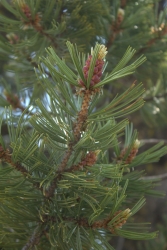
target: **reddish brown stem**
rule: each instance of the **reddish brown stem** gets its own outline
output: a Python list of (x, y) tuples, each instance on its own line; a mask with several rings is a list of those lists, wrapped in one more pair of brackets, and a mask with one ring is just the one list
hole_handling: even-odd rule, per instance
[[(78, 218), (80, 219), (66, 217), (62, 217), (63, 220), (67, 222), (73, 222), (74, 224), (78, 224), (78, 226), (87, 228), (91, 228), (95, 230), (100, 228), (105, 229), (111, 231), (112, 228), (114, 234), (114, 230), (120, 227), (126, 223), (127, 218), (126, 216), (122, 216), (114, 222), (112, 226), (110, 225), (109, 227), (108, 223), (116, 216), (123, 211), (119, 210), (112, 216), (106, 216), (108, 217), (104, 218), (105, 219), (94, 221), (91, 225), (86, 218)], [(46, 223), (51, 221), (54, 223), (59, 223), (59, 219), (57, 217), (53, 216), (51, 216), (43, 215), (43, 222)]]
[(45, 196), (48, 198), (53, 197), (55, 190), (57, 186), (57, 182), (61, 179), (61, 173), (63, 173), (64, 172), (68, 161), (72, 153), (74, 145), (78, 142), (80, 138), (81, 132), (82, 131), (86, 121), (88, 113), (88, 109), (92, 94), (92, 91), (87, 89), (83, 91), (83, 100), (80, 112), (78, 114), (77, 120), (73, 130), (75, 139), (75, 142), (70, 144), (68, 149), (65, 154), (65, 155), (60, 165), (59, 164), (58, 170), (59, 174), (53, 179), (52, 183), (47, 191), (46, 190)]
[[(38, 64), (34, 61), (32, 59), (30, 56), (28, 56), (26, 57), (27, 61), (29, 61), (32, 66), (37, 69), (39, 68)], [(49, 77), (52, 78), (51, 74), (44, 69), (43, 69), (45, 74)]]
[(161, 40), (163, 37), (164, 36), (167, 34), (167, 28), (166, 26), (161, 30), (163, 31), (158, 31), (157, 34), (157, 36), (151, 39), (147, 42), (147, 46), (142, 48), (141, 49), (137, 51), (136, 55), (143, 53), (147, 50), (159, 40)]
[(43, 234), (39, 234), (37, 231), (37, 229), (35, 229), (32, 235), (29, 239), (28, 241), (22, 249), (23, 250), (35, 249), (33, 247), (39, 244), (40, 240), (40, 238), (42, 235)]
[(127, 3), (127, 0), (121, 0), (121, 8), (125, 8)]
[[(13, 162), (11, 155), (11, 153), (10, 155), (8, 150), (6, 150), (6, 151), (2, 149), (1, 145), (0, 148), (0, 160), (9, 164), (16, 170), (26, 177), (28, 176), (30, 177), (31, 175), (27, 169), (18, 162)], [(37, 183), (33, 183), (31, 182), (33, 186), (39, 190), (43, 191), (42, 190), (42, 187), (41, 189), (39, 183), (35, 182)], [(27, 180), (29, 180), (28, 177)]]
[(56, 190), (58, 180), (62, 179), (61, 178), (61, 174), (65, 169), (67, 163), (71, 155), (73, 149), (74, 148), (70, 147), (69, 148), (66, 152), (61, 164), (59, 166), (58, 171), (57, 169), (58, 174), (53, 180), (49, 188), (45, 193), (45, 196), (48, 198), (52, 197), (54, 194), (55, 188)]
[(50, 41), (54, 47), (55, 48), (59, 47), (58, 46), (55, 40), (57, 40), (51, 36), (44, 31), (44, 30), (42, 26), (40, 30), (36, 29), (40, 34), (44, 36), (49, 40), (50, 40)]
[(110, 27), (111, 33), (111, 35), (106, 45), (107, 48), (109, 49), (112, 45), (118, 34), (120, 34), (121, 30), (122, 32), (121, 25), (121, 24), (123, 20), (123, 14), (119, 14), (118, 12), (118, 14), (115, 21), (111, 24), (111, 29)]
[(84, 92), (83, 100), (80, 112), (78, 114), (77, 120), (75, 126), (74, 124), (74, 129), (73, 129), (76, 142), (78, 142), (78, 139), (79, 141), (81, 135), (81, 131), (82, 131), (86, 121), (88, 113), (88, 109), (92, 94), (92, 91), (87, 89)]
[(20, 172), (25, 176), (29, 175), (29, 172), (24, 168), (26, 167), (24, 167), (19, 163), (14, 163), (12, 160), (11, 156), (8, 151), (7, 149), (7, 151), (1, 150), (0, 153), (0, 159), (3, 161), (8, 163), (12, 166), (18, 171)]

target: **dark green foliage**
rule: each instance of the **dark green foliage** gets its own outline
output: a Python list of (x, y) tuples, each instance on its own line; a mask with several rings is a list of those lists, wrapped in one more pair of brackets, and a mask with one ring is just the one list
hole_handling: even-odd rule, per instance
[[(1, 0), (2, 10), (0, 14), (0, 43), (1, 63), (3, 70), (0, 83), (1, 92), (0, 97), (1, 116), (0, 157), (1, 161), (0, 170), (0, 248), (13, 250), (40, 249), (72, 250), (115, 249), (107, 241), (116, 236), (122, 236), (129, 239), (143, 240), (152, 239), (157, 236), (157, 232), (150, 233), (148, 224), (144, 222), (138, 224), (133, 221), (133, 215), (137, 213), (145, 203), (145, 195), (163, 195), (153, 189), (157, 182), (148, 180), (143, 177), (145, 171), (138, 171), (139, 166), (158, 161), (167, 151), (167, 147), (161, 142), (142, 152), (142, 145), (138, 140), (138, 134), (128, 119), (130, 114), (140, 109), (147, 122), (153, 126), (158, 124), (161, 119), (166, 124), (165, 105), (166, 85), (165, 81), (166, 73), (165, 67), (166, 25), (166, 10), (158, 13), (158, 1), (105, 1), (99, 0), (77, 1), (15, 0), (10, 2)], [(104, 60), (103, 72), (99, 82), (93, 85), (91, 81), (95, 73), (95, 67), (98, 60)], [(105, 44), (108, 51), (106, 59), (100, 58), (101, 44)], [(84, 69), (85, 64), (89, 58), (87, 53), (92, 56), (86, 80)], [(143, 106), (143, 97), (150, 102)], [(145, 91), (140, 81), (144, 79)], [(138, 79), (140, 83), (134, 82), (134, 76)], [(159, 122), (155, 121), (155, 117), (159, 117)], [(95, 49), (91, 53), (91, 45)]]

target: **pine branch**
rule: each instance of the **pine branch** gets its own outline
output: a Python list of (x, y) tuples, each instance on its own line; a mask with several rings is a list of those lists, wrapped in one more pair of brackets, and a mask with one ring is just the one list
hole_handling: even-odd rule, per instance
[(32, 111), (27, 110), (26, 109), (21, 103), (20, 99), (19, 98), (16, 94), (9, 92), (5, 90), (4, 89), (4, 94), (8, 103), (11, 105), (14, 110), (19, 109), (23, 112), (26, 110), (26, 112), (24, 112), (30, 115), (34, 115), (34, 113), (30, 112)]
[[(83, 93), (83, 100), (80, 112), (78, 114), (75, 125), (74, 126), (73, 131), (75, 139), (75, 141), (70, 143), (69, 144), (68, 149), (66, 152), (61, 164), (60, 164), (58, 168), (58, 172), (61, 173), (65, 170), (66, 166), (67, 163), (72, 153), (73, 149), (74, 146), (76, 145), (80, 138), (81, 132), (82, 131), (85, 124), (88, 113), (88, 109), (92, 94), (93, 93), (92, 90), (89, 90), (87, 89), (81, 93)], [(45, 195), (48, 198), (52, 197), (57, 186), (57, 182), (59, 179), (60, 178), (60, 174), (57, 176), (56, 176), (52, 182), (51, 186), (50, 186)]]
[(41, 237), (43, 233), (39, 234), (38, 231), (38, 226), (34, 231), (32, 235), (28, 241), (25, 245), (26, 246), (23, 246), (22, 250), (34, 249), (32, 248), (37, 245), (38, 245), (40, 241), (40, 237)]
[[(17, 163), (13, 162), (11, 154), (10, 155), (9, 150), (4, 151), (1, 145), (0, 146), (0, 160), (9, 164), (16, 170), (22, 174), (23, 176), (27, 177), (31, 177), (31, 175), (27, 169), (18, 162)], [(43, 189), (41, 188), (39, 183), (33, 183), (31, 182), (36, 189), (37, 187), (37, 189), (42, 191)], [(27, 181), (29, 181), (29, 178), (27, 178)]]
[[(3, 136), (7, 136), (9, 133), (7, 124), (2, 124), (1, 129), (1, 133)], [(27, 131), (32, 130), (32, 127), (27, 125), (26, 124), (26, 129)]]
[(87, 89), (83, 92), (83, 100), (80, 112), (78, 114), (77, 120), (75, 125), (74, 126), (74, 130), (73, 128), (76, 143), (78, 142), (80, 138), (81, 132), (86, 121), (88, 113), (88, 109), (89, 105), (93, 92), (91, 90)]
[(0, 159), (5, 162), (11, 165), (15, 169), (20, 172), (25, 176), (29, 176), (29, 173), (27, 169), (26, 171), (26, 168), (19, 163), (14, 163), (12, 160), (11, 153), (10, 155), (9, 150), (4, 151), (1, 145), (0, 147)]
[(9, 94), (9, 92), (5, 90), (4, 93), (5, 96), (7, 101), (12, 107), (13, 109), (17, 109), (17, 108), (21, 110), (23, 112), (25, 109), (21, 104), (19, 97), (17, 95), (10, 92)]
[(55, 40), (56, 40), (55, 37), (50, 36), (52, 35), (47, 34), (47, 33), (43, 28), (42, 26), (40, 30), (37, 30), (40, 34), (48, 39), (51, 43), (51, 44), (54, 48), (58, 48), (58, 45)]
[[(109, 49), (112, 45), (118, 34), (120, 34), (121, 30), (122, 32), (121, 24), (124, 18), (124, 11), (123, 9), (119, 9), (117, 15), (116, 19), (111, 25), (111, 29), (110, 27), (111, 32), (111, 36), (110, 36), (108, 41), (106, 45), (107, 48)], [(125, 4), (127, 3), (122, 3)]]
[[(157, 36), (151, 39), (147, 42), (147, 46), (142, 48), (141, 49), (137, 51), (136, 55), (145, 53), (145, 51), (149, 49), (151, 46), (155, 45), (157, 41), (161, 40), (167, 33), (167, 26), (164, 26), (160, 27), (160, 31), (159, 29), (157, 30), (152, 30), (154, 31), (152, 32), (157, 34)], [(162, 23), (161, 25), (163, 25)]]
[(55, 37), (53, 37), (45, 31), (44, 27), (41, 25), (42, 17), (40, 13), (36, 13), (36, 14), (33, 18), (31, 12), (32, 12), (30, 8), (26, 3), (22, 2), (19, 3), (16, 3), (20, 5), (21, 12), (22, 11), (24, 13), (25, 17), (25, 19), (21, 19), (23, 23), (24, 27), (22, 28), (25, 29), (28, 27), (33, 27), (34, 29), (35, 30), (43, 36), (48, 40), (50, 41), (52, 46), (55, 48), (59, 47), (55, 40)]
[(66, 164), (68, 160), (71, 155), (71, 150), (69, 150), (65, 156), (63, 162), (62, 160), (62, 164), (58, 167), (60, 168), (56, 171), (57, 176), (54, 179), (49, 189), (46, 193), (45, 196), (48, 198), (54, 195), (54, 190), (55, 190), (57, 186), (57, 182), (61, 180), (62, 176), (62, 173), (71, 172), (82, 170), (84, 169), (82, 168), (89, 166), (93, 166), (95, 163), (97, 159), (97, 153), (92, 151), (87, 154), (77, 165), (73, 165), (69, 168), (68, 169), (64, 169), (65, 166), (66, 168)]
[(97, 154), (98, 152), (89, 151), (91, 152), (87, 153), (85, 157), (76, 165), (71, 166), (70, 168), (65, 171), (67, 172), (71, 172), (76, 171), (83, 170), (83, 168), (88, 166), (88, 167), (92, 166), (96, 163), (97, 159)]
[[(33, 59), (29, 56), (26, 57), (26, 58), (29, 63), (30, 61), (30, 63), (34, 68), (39, 69), (38, 64), (32, 60)], [(51, 74), (47, 71), (45, 69), (45, 74), (51, 78), (52, 78)]]
[[(75, 73), (54, 54), (54, 49), (47, 49), (51, 52), (43, 64), (41, 59), (40, 67), (37, 71), (39, 76), (38, 81), (44, 81), (44, 89), (39, 93), (46, 94), (48, 102), (43, 103), (37, 100), (36, 105), (42, 112), (27, 120), (24, 113), (29, 113), (17, 96), (8, 96), (8, 103), (15, 109), (20, 109), (23, 113), (21, 119), (17, 116), (12, 116), (11, 110), (6, 112), (6, 116), (2, 117), (0, 123), (4, 119), (8, 120), (9, 132), (12, 143), (13, 153), (13, 158), (8, 150), (0, 150), (0, 158), (12, 167), (1, 169), (5, 176), (1, 185), (4, 191), (0, 193), (4, 202), (0, 207), (2, 212), (1, 217), (3, 227), (1, 231), (4, 247), (10, 248), (12, 243), (20, 245), (23, 239), (21, 235), (28, 235), (22, 250), (42, 248), (52, 247), (64, 249), (79, 249), (100, 248), (111, 249), (107, 245), (108, 233), (122, 235), (128, 238), (149, 238), (145, 232), (140, 236), (141, 227), (127, 225), (128, 231), (119, 229), (125, 224), (128, 217), (140, 209), (144, 201), (136, 203), (137, 198), (148, 192), (137, 182), (138, 175), (130, 175), (129, 184), (126, 175), (122, 180), (123, 163), (130, 164), (135, 167), (140, 164), (143, 159), (145, 163), (156, 160), (160, 156), (164, 155), (165, 148), (160, 151), (156, 148), (142, 156), (136, 156), (138, 148), (134, 148), (133, 142), (135, 138), (130, 131), (127, 136), (129, 144), (126, 143), (119, 157), (119, 142), (127, 122), (119, 120), (121, 116), (125, 116), (142, 106), (142, 102), (139, 98), (143, 93), (140, 86), (131, 88), (120, 96), (116, 96), (109, 104), (96, 110), (98, 95), (92, 98), (93, 94), (106, 84), (132, 73), (145, 60), (140, 58), (132, 64), (127, 64), (134, 54), (134, 50), (129, 48), (118, 65), (111, 73), (106, 74), (101, 82), (101, 76), (106, 65), (101, 57), (96, 57), (98, 50), (91, 52), (89, 63), (82, 67), (87, 56), (77, 52), (69, 46), (74, 64)], [(28, 83), (34, 79), (27, 75), (32, 67), (38, 68), (38, 62), (32, 55), (46, 55), (41, 50), (50, 43), (58, 51), (60, 33), (63, 29), (63, 25), (57, 26), (55, 22), (52, 29), (49, 21), (64, 17), (70, 30), (63, 33), (65, 39), (66, 35), (77, 41), (83, 36), (82, 25), (89, 23), (85, 27), (91, 30), (91, 15), (87, 18), (89, 7), (94, 6), (100, 8), (100, 1), (95, 1), (94, 5), (89, 0), (82, 8), (82, 4), (76, 5), (76, 9), (66, 1), (59, 1), (52, 4), (42, 1), (29, 1), (19, 0), (11, 2), (3, 0), (14, 17), (10, 19), (1, 16), (4, 33), (9, 31), (18, 33), (13, 35), (15, 40), (10, 47), (2, 42), (1, 50), (4, 54), (3, 60), (6, 56), (13, 54), (11, 68), (17, 71), (16, 67), (21, 65), (19, 79), (29, 79)], [(133, 44), (136, 32), (121, 24), (124, 18), (124, 11), (119, 9), (115, 16), (115, 20), (111, 24), (111, 31), (107, 46), (116, 45), (112, 63), (107, 65), (107, 70), (117, 61), (120, 54), (120, 42), (116, 42), (121, 33), (123, 39), (121, 45), (122, 50), (128, 40), (128, 34), (133, 34), (129, 41)], [(20, 181), (14, 177), (6, 192), (6, 179), (8, 182), (8, 173), (13, 169), (22, 175)], [(115, 146), (116, 152), (121, 161), (119, 165), (107, 155), (112, 146)], [(130, 203), (127, 196), (130, 192), (132, 203), (135, 203), (134, 209), (118, 210)], [(23, 55), (14, 49), (20, 32), (20, 43), (15, 48), (23, 48), (29, 52)], [(79, 89), (81, 98), (73, 97), (73, 92), (70, 85), (75, 86)], [(34, 185), (30, 193), (24, 184), (25, 180)], [(20, 54), (27, 60), (27, 64), (23, 65), (18, 61)], [(129, 1), (125, 0), (120, 0), (120, 7), (125, 8)], [(129, 25), (133, 25), (133, 10), (129, 15)], [(27, 133), (28, 124), (35, 128), (33, 133)], [(103, 32), (99, 36), (95, 36), (95, 40), (103, 37), (106, 42), (107, 38)], [(99, 155), (99, 164), (94, 165), (97, 159), (97, 150), (102, 151)], [(6, 228), (14, 230), (10, 235), (5, 233)], [(105, 17), (103, 12), (103, 16), (99, 17), (98, 30), (102, 23), (100, 19)], [(38, 91), (36, 87), (31, 100), (36, 96)], [(107, 183), (102, 183), (105, 177), (111, 180)], [(111, 3), (106, 5), (116, 9), (118, 8)], [(85, 17), (75, 25), (75, 20), (79, 20), (81, 16)], [(48, 109), (53, 111), (54, 115), (50, 116)], [(36, 222), (36, 230), (30, 226)], [(109, 10), (107, 20), (111, 20), (110, 12)], [(19, 226), (14, 226), (18, 218)], [(139, 234), (134, 235), (136, 229), (139, 230)], [(48, 243), (42, 240), (48, 238)], [(22, 22), (22, 31), (19, 29)], [(18, 85), (21, 91), (23, 86)], [(64, 11), (60, 14), (62, 6)], [(19, 193), (20, 187), (24, 189)], [(38, 192), (35, 188), (39, 189), (42, 193)], [(90, 237), (85, 240), (88, 233)], [(147, 186), (147, 181), (142, 181)], [(128, 29), (124, 35), (124, 29)], [(16, 4), (18, 8), (12, 7)], [(89, 47), (88, 42), (85, 48)], [(90, 37), (85, 37), (85, 41)], [(149, 182), (148, 187), (153, 182)], [(103, 228), (107, 234), (103, 233)]]
[[(90, 228), (95, 230), (98, 229), (102, 229), (110, 231), (112, 234), (116, 234), (116, 229), (120, 228), (124, 225), (131, 214), (131, 210), (130, 209), (126, 209), (122, 211), (120, 210), (116, 212), (111, 216), (110, 215), (105, 218), (101, 220), (94, 221), (92, 224), (88, 222), (88, 219), (84, 218), (80, 218), (76, 219), (76, 217), (72, 218), (73, 217), (62, 217), (63, 221), (70, 222), (71, 222), (78, 225), (79, 227)], [(52, 221), (53, 223), (57, 223), (59, 222), (59, 218), (54, 216), (49, 217), (48, 215), (44, 215), (42, 219), (44, 223), (46, 223)], [(112, 220), (112, 224), (111, 222)]]

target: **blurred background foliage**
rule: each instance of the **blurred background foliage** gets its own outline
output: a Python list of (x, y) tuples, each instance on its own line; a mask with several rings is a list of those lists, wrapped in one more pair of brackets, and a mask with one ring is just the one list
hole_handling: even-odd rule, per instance
[[(137, 69), (133, 76), (127, 76), (112, 83), (108, 86), (104, 88), (104, 94), (101, 98), (101, 104), (106, 103), (113, 98), (116, 94), (124, 91), (135, 81), (142, 82), (145, 88), (145, 92), (143, 96), (145, 104), (141, 110), (129, 115), (128, 119), (132, 122), (139, 132), (139, 139), (145, 144), (144, 150), (150, 146), (162, 140), (167, 144), (167, 135), (166, 131), (167, 123), (167, 8), (167, 1), (163, 0), (92, 0), (59, 0), (53, 1), (39, 0), (35, 1), (31, 0), (0, 0), (0, 112), (2, 112), (5, 106), (12, 105), (15, 115), (19, 116), (28, 105), (36, 106), (35, 99), (40, 98), (47, 103), (47, 95), (40, 86), (34, 70), (38, 71), (39, 58), (47, 55), (44, 48), (52, 46), (58, 55), (66, 61), (71, 68), (72, 66), (65, 44), (67, 40), (77, 44), (81, 52), (89, 52), (92, 46), (98, 42), (106, 45), (108, 49), (107, 59), (108, 63), (106, 71), (110, 72), (118, 62), (126, 50), (129, 45), (136, 50), (136, 58), (143, 54), (147, 57), (147, 61)], [(160, 230), (159, 238), (155, 241), (140, 244), (120, 238), (115, 240), (115, 245), (117, 250), (136, 249), (167, 249), (166, 226), (167, 224), (166, 217), (162, 217), (167, 213), (166, 195), (163, 200), (150, 198), (147, 206), (143, 208), (137, 218), (140, 222), (140, 217), (149, 218), (153, 223), (153, 229), (157, 229), (157, 223)], [(167, 159), (164, 155), (158, 163), (145, 166), (147, 174), (151, 176), (161, 175), (162, 179), (161, 184), (157, 189), (167, 192), (166, 177), (165, 173), (167, 169)], [(4, 120), (2, 128), (2, 133), (8, 141), (7, 126)], [(50, 77), (47, 67), (44, 74)], [(28, 5), (29, 9), (25, 7)]]

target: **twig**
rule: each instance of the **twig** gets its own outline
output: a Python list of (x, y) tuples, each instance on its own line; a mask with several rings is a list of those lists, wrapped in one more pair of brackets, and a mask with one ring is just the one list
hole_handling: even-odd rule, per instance
[[(29, 56), (26, 57), (27, 61), (29, 61), (32, 66), (37, 69), (39, 69), (38, 64), (32, 60), (33, 59)], [(44, 71), (47, 76), (51, 78), (52, 78), (51, 74), (45, 70), (46, 71)]]
[(36, 228), (33, 233), (29, 240), (28, 241), (25, 246), (23, 246), (22, 250), (25, 250), (32, 249), (34, 246), (39, 244), (39, 241), (42, 234), (38, 234), (38, 228)]
[[(122, 227), (126, 222), (131, 213), (129, 207), (128, 209), (116, 211), (112, 216), (110, 215), (107, 216), (101, 220), (94, 221), (91, 225), (91, 223), (89, 223), (88, 219), (83, 217), (84, 218), (66, 217), (62, 217), (63, 221), (71, 222), (78, 225), (80, 227), (90, 228), (94, 229), (98, 229), (102, 228), (106, 230), (109, 230), (112, 234), (116, 234), (116, 231), (117, 229)], [(59, 218), (54, 216), (43, 215), (43, 217), (42, 219), (45, 224), (48, 222), (53, 221), (51, 222), (59, 223)], [(118, 216), (119, 215), (120, 215), (113, 223), (109, 225), (109, 224), (114, 217)]]
[(31, 27), (33, 27), (35, 31), (39, 32), (42, 36), (46, 37), (52, 44), (55, 47), (53, 48), (57, 48), (58, 46), (55, 40), (56, 40), (55, 37), (53, 37), (49, 34), (47, 32), (44, 28), (41, 23), (42, 19), (42, 17), (41, 13), (36, 13), (35, 16), (32, 15), (32, 11), (30, 7), (26, 3), (22, 2), (18, 2), (15, 4), (18, 4), (21, 10), (25, 17), (26, 18), (20, 18), (23, 24), (23, 28), (25, 29)]
[(121, 0), (121, 8), (125, 8), (127, 3), (127, 0)]
[(44, 36), (49, 40), (50, 40), (50, 41), (55, 49), (56, 48), (58, 47), (58, 44), (54, 41), (57, 40), (45, 32), (46, 31), (42, 28), (39, 30), (36, 29), (40, 34)]
[(116, 250), (122, 250), (123, 248), (125, 239), (123, 237), (119, 237), (118, 240), (118, 241), (117, 245)]
[[(1, 129), (1, 135), (5, 136), (9, 135), (8, 127), (7, 124), (3, 123), (5, 124), (2, 124)], [(26, 127), (27, 132), (28, 130), (32, 130), (32, 127), (28, 125)]]
[(111, 36), (110, 36), (108, 41), (106, 45), (107, 48), (109, 49), (112, 45), (118, 34), (120, 34), (120, 33), (122, 30), (120, 27), (123, 20), (123, 16), (122, 15), (118, 15), (116, 18), (116, 19), (112, 24), (110, 29), (111, 31)]
[(81, 109), (79, 113), (78, 114), (76, 123), (74, 126), (73, 131), (75, 139), (75, 141), (69, 143), (68, 150), (67, 150), (61, 163), (58, 168), (57, 172), (59, 172), (59, 174), (53, 179), (52, 183), (49, 188), (46, 192), (45, 194), (47, 198), (53, 197), (54, 193), (55, 190), (57, 186), (57, 182), (61, 177), (61, 173), (65, 170), (68, 160), (69, 160), (74, 147), (80, 139), (80, 135), (86, 120), (88, 112), (88, 107), (91, 99), (92, 93), (92, 91), (87, 89), (83, 93), (83, 99)]
[(151, 176), (142, 177), (139, 179), (144, 180), (160, 180), (158, 179), (163, 180), (167, 179), (167, 173), (165, 173), (163, 174)]
[(146, 46), (147, 47), (144, 47), (138, 50), (136, 54), (137, 55), (143, 53), (149, 48), (153, 45), (154, 45), (157, 40), (161, 40), (163, 37), (164, 36), (167, 34), (167, 28), (165, 25), (160, 32), (159, 30), (155, 32), (158, 34), (157, 37), (155, 37), (149, 40)]
[[(13, 162), (12, 157), (8, 150), (4, 151), (1, 145), (0, 146), (0, 160), (9, 164), (16, 170), (21, 173), (22, 173), (23, 176), (27, 177), (31, 177), (31, 175), (27, 169), (22, 165), (18, 162)], [(30, 184), (31, 182), (33, 186), (37, 188), (37, 189), (42, 191), (42, 188), (41, 188), (39, 183), (34, 183), (30, 181)], [(29, 181), (29, 178), (27, 178), (27, 181)]]
[(8, 163), (18, 171), (22, 173), (24, 176), (28, 176), (29, 174), (28, 170), (23, 166), (19, 163), (18, 162), (16, 163), (13, 162), (12, 159), (11, 155), (7, 149), (6, 151), (2, 149), (2, 146), (0, 146), (0, 160), (1, 160)]
[(140, 140), (140, 143), (148, 144), (152, 144), (162, 142), (167, 143), (167, 140), (163, 139), (157, 139), (153, 138), (151, 139), (146, 139)]

